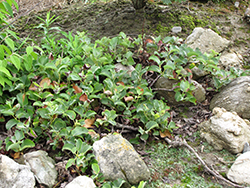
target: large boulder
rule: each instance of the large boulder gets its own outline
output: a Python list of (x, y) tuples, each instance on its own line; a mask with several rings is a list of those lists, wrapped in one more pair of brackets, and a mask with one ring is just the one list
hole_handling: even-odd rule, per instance
[(224, 108), (228, 111), (234, 111), (240, 116), (243, 118), (248, 119), (250, 118), (250, 76), (242, 76), (244, 77), (239, 77), (234, 80), (229, 84), (222, 89), (218, 94), (214, 96), (212, 100), (211, 99), (210, 108), (211, 110), (216, 107), (220, 107)]
[(202, 53), (206, 52), (209, 53), (211, 52), (211, 49), (217, 52), (220, 52), (224, 50), (230, 43), (230, 41), (224, 38), (223, 38), (216, 33), (210, 29), (204, 29), (200, 27), (196, 27), (198, 28), (195, 28), (191, 34), (192, 35), (189, 35), (185, 41), (186, 44), (190, 47), (194, 49), (199, 48)]
[(140, 157), (138, 153), (136, 152), (131, 144), (119, 134), (114, 135), (110, 134), (98, 141), (93, 144), (93, 148), (96, 159), (98, 162), (101, 171), (105, 179), (113, 181), (119, 178), (125, 179), (128, 183), (133, 185), (138, 183), (143, 180), (148, 180), (150, 176), (149, 170), (144, 162)]
[(53, 186), (56, 182), (57, 176), (57, 172), (55, 168), (55, 163), (53, 159), (48, 156), (47, 152), (40, 150), (32, 152), (31, 152), (24, 155), (24, 161), (26, 165), (30, 167), (36, 178), (39, 183), (42, 183), (48, 186), (49, 187), (53, 187)]
[(225, 149), (235, 154), (239, 153), (243, 151), (244, 145), (245, 143), (250, 141), (250, 122), (247, 120), (241, 118), (234, 112), (227, 112), (225, 109), (217, 107), (213, 109), (213, 114), (214, 114), (209, 120), (204, 122), (199, 125), (200, 133), (201, 138), (203, 138), (217, 150), (220, 150)]
[[(184, 102), (177, 102), (175, 99), (175, 93), (174, 91), (166, 91), (168, 90), (169, 90), (173, 89), (173, 85), (180, 81), (178, 80), (174, 80), (168, 79), (164, 77), (160, 77), (154, 85), (154, 88), (158, 88), (167, 89), (165, 92), (164, 90), (161, 90), (157, 91), (157, 95), (160, 99), (161, 97), (165, 98), (168, 102), (169, 104), (174, 105), (179, 104)], [(193, 94), (197, 100), (197, 102), (201, 102), (205, 100), (206, 94), (205, 89), (197, 82), (193, 80), (192, 81), (196, 88), (193, 92)]]
[(33, 174), (28, 166), (24, 165), (20, 165), (10, 158), (4, 155), (0, 155), (0, 187), (5, 188), (34, 188), (35, 184), (35, 179)]
[(79, 176), (77, 177), (72, 181), (68, 184), (67, 184), (65, 188), (95, 188), (96, 186), (91, 178), (90, 178), (86, 176)]
[(240, 184), (248, 184), (250, 187), (250, 153), (249, 151), (247, 152), (242, 154), (236, 159), (234, 163), (229, 170), (227, 174), (228, 179), (229, 179), (234, 182)]

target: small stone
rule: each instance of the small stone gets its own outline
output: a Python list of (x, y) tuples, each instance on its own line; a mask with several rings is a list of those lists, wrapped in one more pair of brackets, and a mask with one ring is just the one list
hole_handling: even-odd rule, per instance
[(180, 26), (177, 27), (173, 27), (172, 30), (173, 33), (177, 33), (182, 31), (182, 27), (178, 27)]
[(237, 1), (236, 1), (234, 5), (237, 9), (238, 8), (240, 3)]
[(86, 176), (79, 176), (77, 177), (71, 182), (67, 185), (66, 186), (65, 188), (95, 188), (96, 186), (91, 178), (90, 178)]

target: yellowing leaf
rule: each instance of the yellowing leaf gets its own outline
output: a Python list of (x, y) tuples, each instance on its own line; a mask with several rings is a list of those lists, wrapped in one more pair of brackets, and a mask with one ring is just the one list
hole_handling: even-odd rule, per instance
[(30, 88), (29, 86), (29, 90), (35, 91), (39, 88), (33, 84), (35, 83), (31, 83)]
[(51, 82), (52, 81), (48, 78), (43, 78), (45, 79), (42, 79), (40, 83), (40, 87), (42, 88), (50, 86)]

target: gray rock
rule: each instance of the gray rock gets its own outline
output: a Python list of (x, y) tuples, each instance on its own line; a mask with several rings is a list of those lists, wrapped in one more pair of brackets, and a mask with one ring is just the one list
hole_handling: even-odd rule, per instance
[(188, 36), (185, 42), (188, 46), (194, 49), (199, 48), (202, 53), (206, 52), (209, 53), (211, 52), (211, 49), (217, 52), (220, 52), (224, 50), (230, 43), (230, 41), (224, 38), (223, 38), (216, 33), (210, 29), (204, 29), (200, 27), (198, 27), (193, 30), (192, 34)]
[(193, 76), (192, 80), (193, 79), (196, 80), (209, 74), (209, 72), (202, 70), (197, 67), (195, 67), (191, 69)]
[(230, 71), (230, 67), (242, 68), (243, 61), (243, 57), (239, 54), (233, 53), (223, 53), (220, 58), (219, 65), (221, 67), (225, 69), (229, 69)]
[(73, 180), (73, 181), (68, 184), (67, 184), (65, 188), (95, 188), (96, 186), (91, 178), (90, 178), (86, 176), (79, 176), (77, 177)]
[(245, 153), (249, 151), (250, 151), (250, 147), (248, 142), (247, 141), (244, 145), (243, 153)]
[(210, 106), (211, 110), (216, 107), (220, 107), (224, 108), (228, 111), (234, 111), (240, 116), (243, 118), (248, 119), (250, 118), (250, 112), (249, 114), (250, 108), (250, 76), (243, 76), (237, 78), (230, 83), (221, 90), (220, 93), (216, 94), (211, 101)]
[(246, 152), (246, 153), (241, 154), (235, 161), (234, 163), (229, 170), (227, 174), (228, 179), (229, 179), (234, 182), (240, 184), (246, 184), (250, 185), (250, 152)]
[(48, 186), (48, 187), (52, 187), (56, 182), (57, 174), (57, 172), (55, 168), (55, 163), (52, 158), (50, 158), (46, 152), (41, 150), (38, 150), (24, 155), (24, 161), (26, 165), (30, 167), (36, 178), (39, 183), (42, 183)]
[(106, 179), (113, 181), (119, 178), (121, 178), (133, 185), (138, 183), (143, 180), (148, 180), (150, 176), (149, 170), (144, 162), (140, 157), (131, 144), (119, 134), (114, 135), (110, 134), (98, 141), (93, 144), (93, 148), (96, 159), (98, 162), (101, 171)]
[(0, 187), (3, 188), (34, 188), (35, 184), (35, 179), (33, 173), (31, 172), (29, 167), (25, 165), (21, 165), (15, 162), (15, 161), (4, 155), (0, 155)]
[[(164, 77), (160, 77), (154, 85), (155, 88), (161, 88), (168, 89), (172, 89), (174, 84), (175, 84), (180, 80), (171, 80)], [(178, 104), (183, 103), (185, 102), (177, 102), (175, 99), (175, 92), (173, 91), (157, 91), (157, 93), (158, 97), (162, 97), (166, 99), (167, 100), (169, 104), (175, 105)], [(193, 84), (197, 87), (196, 88), (193, 92), (193, 94), (197, 100), (197, 102), (201, 102), (205, 100), (205, 97), (206, 93), (204, 88), (197, 82), (193, 80), (192, 79)]]
[(235, 154), (240, 153), (244, 150), (243, 149), (245, 142), (249, 142), (250, 140), (250, 122), (247, 120), (241, 118), (235, 113), (237, 112), (227, 112), (225, 109), (217, 107), (213, 109), (213, 114), (214, 114), (209, 120), (204, 122), (199, 125), (200, 133), (201, 138), (204, 138), (209, 144), (213, 145), (216, 150), (220, 150), (225, 149)]

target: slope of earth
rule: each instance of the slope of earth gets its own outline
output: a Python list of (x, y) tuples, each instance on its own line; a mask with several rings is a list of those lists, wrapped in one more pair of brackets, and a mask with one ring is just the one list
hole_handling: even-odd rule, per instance
[[(245, 1), (240, 1), (240, 7), (236, 8), (233, 3), (229, 2), (219, 5), (211, 2), (204, 4), (197, 2), (186, 2), (181, 4), (163, 5), (148, 4), (144, 10), (135, 11), (130, 1), (113, 1), (106, 3), (84, 4), (79, 2), (69, 5), (64, 1), (51, 2), (43, 0), (44, 6), (36, 6), (38, 12), (33, 12), (28, 15), (17, 20), (14, 24), (15, 30), (22, 37), (29, 37), (39, 42), (41, 30), (33, 28), (42, 23), (36, 16), (46, 19), (47, 11), (51, 10), (51, 15), (60, 16), (51, 26), (58, 26), (64, 31), (76, 33), (76, 31), (85, 31), (91, 36), (93, 40), (106, 36), (115, 36), (122, 31), (131, 37), (135, 37), (141, 34), (146, 34), (155, 37), (159, 35), (163, 36), (170, 36), (174, 35), (184, 39), (189, 35), (195, 27), (199, 27), (210, 28), (222, 36), (233, 42), (228, 50), (236, 52), (244, 56), (246, 65), (250, 64), (250, 25), (243, 20), (243, 15), (246, 8), (250, 3)], [(229, 187), (228, 185), (205, 172), (201, 164), (198, 163), (193, 154), (183, 148), (168, 148), (166, 144), (162, 141), (153, 141), (145, 147), (137, 147), (138, 153), (145, 154), (144, 159), (150, 168), (152, 176), (148, 187), (187, 187), (187, 185), (194, 187)], [(197, 123), (194, 123), (180, 129), (179, 133), (183, 135), (196, 150), (203, 160), (211, 167), (215, 169), (223, 175), (227, 172), (236, 156), (232, 155), (225, 151), (214, 151), (213, 148), (199, 138), (199, 132), (197, 132)], [(194, 107), (177, 107), (174, 109), (178, 116), (175, 121), (186, 122), (190, 121), (195, 117), (203, 120), (209, 118), (210, 112), (207, 104)], [(183, 31), (177, 34), (171, 32), (172, 26), (181, 26)], [(22, 4), (22, 13), (32, 8), (27, 2)]]

